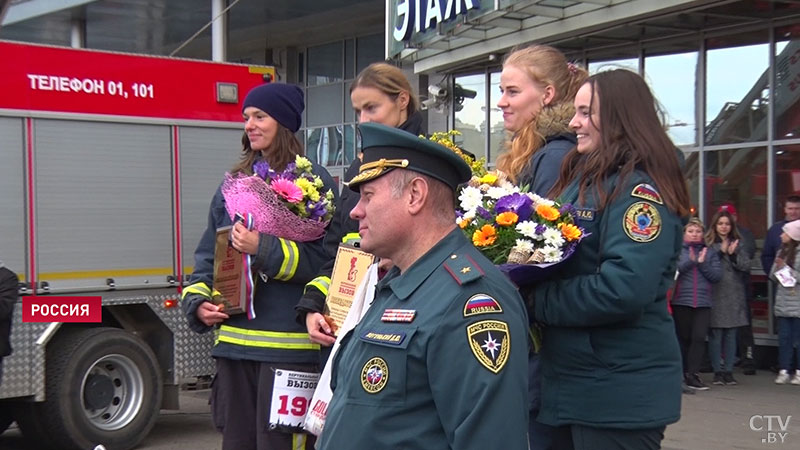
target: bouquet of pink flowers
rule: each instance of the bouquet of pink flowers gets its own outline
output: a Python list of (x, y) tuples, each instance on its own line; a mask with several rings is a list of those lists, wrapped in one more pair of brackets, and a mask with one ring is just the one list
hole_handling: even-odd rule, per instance
[(226, 209), (232, 220), (237, 213), (244, 215), (251, 214), (254, 221), (254, 229), (260, 232), (300, 242), (316, 240), (322, 236), (334, 212), (334, 193), (330, 189), (323, 193), (324, 184), (318, 176), (313, 174), (311, 162), (306, 157), (299, 156), (281, 172), (276, 172), (263, 160), (254, 164), (253, 169), (255, 174), (251, 176), (241, 173), (232, 175), (227, 173), (221, 189), (225, 200)]

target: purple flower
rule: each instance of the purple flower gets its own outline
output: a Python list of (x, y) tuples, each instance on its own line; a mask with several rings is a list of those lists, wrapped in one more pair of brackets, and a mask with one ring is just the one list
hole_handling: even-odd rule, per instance
[(253, 171), (261, 178), (265, 180), (274, 178), (276, 174), (270, 167), (268, 162), (264, 160), (260, 160), (253, 165)]
[(569, 216), (574, 218), (577, 214), (577, 210), (576, 209), (573, 205), (569, 203), (564, 203), (559, 210), (559, 213), (563, 216)]
[(480, 216), (486, 220), (490, 220), (492, 219), (492, 215), (491, 214), (488, 210), (481, 206), (480, 206), (476, 208), (476, 213)]
[(536, 228), (535, 229), (535, 233), (538, 235), (542, 235), (547, 229), (546, 225), (541, 224), (537, 224)]
[(519, 193), (516, 193), (499, 198), (494, 209), (498, 214), (504, 212), (513, 212), (517, 214), (520, 221), (528, 220), (533, 212), (532, 201), (527, 195)]
[(307, 202), (307, 209), (309, 213), (309, 218), (315, 220), (320, 220), (324, 216), (326, 212), (326, 208), (324, 200), (319, 200), (321, 201), (313, 202), (311, 201)]

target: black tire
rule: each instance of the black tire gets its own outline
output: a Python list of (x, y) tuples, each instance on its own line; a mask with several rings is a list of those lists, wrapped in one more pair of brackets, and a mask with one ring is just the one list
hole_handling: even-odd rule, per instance
[(0, 403), (0, 434), (3, 434), (14, 421), (12, 413), (12, 408), (10, 404)]
[(109, 450), (129, 450), (144, 439), (155, 424), (161, 406), (162, 386), (159, 367), (153, 352), (141, 339), (126, 331), (114, 328), (68, 329), (48, 345), (46, 364), (46, 401), (35, 405), (36, 414), (34, 427), (22, 426), (23, 433), (29, 438), (26, 428), (44, 432), (45, 436), (31, 436), (34, 440), (48, 446), (55, 445), (59, 448), (90, 449), (101, 443)]

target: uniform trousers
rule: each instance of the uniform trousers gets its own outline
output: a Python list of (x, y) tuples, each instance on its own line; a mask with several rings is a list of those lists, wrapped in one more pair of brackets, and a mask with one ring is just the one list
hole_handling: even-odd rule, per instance
[(580, 425), (571, 425), (555, 428), (552, 450), (659, 450), (664, 436), (665, 426), (649, 429), (635, 430), (619, 429), (597, 428)]
[(314, 448), (315, 439), (313, 435), (291, 430), (270, 429), (269, 418), (275, 369), (280, 369), (307, 372), (317, 372), (316, 365), (271, 363), (223, 358), (217, 358), (217, 373), (212, 383), (210, 402), (214, 425), (223, 435), (222, 450), (310, 450)]

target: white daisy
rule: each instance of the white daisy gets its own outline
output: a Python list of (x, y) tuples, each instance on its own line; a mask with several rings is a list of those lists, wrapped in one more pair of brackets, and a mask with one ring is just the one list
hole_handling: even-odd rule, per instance
[(532, 253), (533, 251), (533, 243), (530, 241), (523, 239), (516, 239), (516, 243), (515, 247), (519, 250), (523, 252), (527, 252)]
[(564, 239), (560, 231), (552, 228), (547, 228), (543, 234), (543, 238), (546, 245), (549, 246), (559, 247), (564, 244)]
[(519, 233), (528, 238), (540, 240), (542, 238), (539, 236), (537, 236), (535, 231), (537, 226), (536, 222), (532, 221), (524, 221), (518, 223), (515, 228)]
[(474, 210), (482, 204), (483, 196), (480, 189), (470, 186), (465, 186), (462, 190), (459, 196), (460, 205), (462, 209), (467, 210)]
[(491, 198), (496, 200), (500, 198), (509, 194), (507, 190), (500, 187), (490, 187), (487, 192), (487, 195)]
[(541, 249), (544, 254), (544, 261), (549, 263), (553, 263), (561, 261), (561, 250), (557, 247), (547, 245)]

